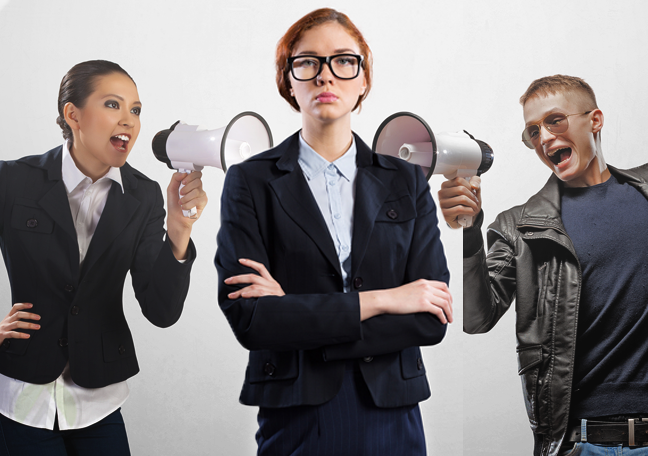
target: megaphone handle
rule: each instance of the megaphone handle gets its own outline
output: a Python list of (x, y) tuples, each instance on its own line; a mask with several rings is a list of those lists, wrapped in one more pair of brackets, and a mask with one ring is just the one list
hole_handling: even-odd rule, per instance
[[(459, 215), (457, 218), (457, 223), (464, 228), (468, 228), (472, 226), (473, 221), (473, 217), (472, 216), (464, 215)], [(472, 176), (467, 178), (467, 179), (469, 183), (472, 178)], [(466, 134), (470, 135), (467, 131)], [(476, 175), (479, 176), (479, 173)]]
[[(184, 216), (189, 218), (193, 217), (197, 215), (197, 210), (195, 207), (190, 210), (182, 210)], [(189, 174), (194, 170), (186, 169), (178, 169), (177, 171), (181, 173), (185, 173)], [(185, 185), (181, 183), (179, 189), (179, 198), (183, 197), (182, 196), (180, 192), (180, 191), (184, 186)]]

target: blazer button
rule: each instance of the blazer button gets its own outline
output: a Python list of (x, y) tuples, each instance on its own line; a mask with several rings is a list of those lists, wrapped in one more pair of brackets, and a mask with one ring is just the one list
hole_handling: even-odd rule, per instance
[(398, 217), (398, 213), (395, 210), (391, 209), (387, 212), (387, 216), (391, 219), (396, 219)]
[(74, 286), (70, 284), (66, 284), (64, 289), (65, 289), (66, 292), (71, 293), (73, 290), (74, 292)]
[(373, 361), (373, 357), (371, 356), (367, 356), (363, 358), (363, 361), (367, 363), (369, 363)]
[(66, 347), (68, 346), (68, 342), (67, 338), (60, 338), (58, 342), (60, 347)]
[(269, 376), (274, 376), (276, 369), (276, 368), (273, 364), (269, 363), (266, 363), (264, 366), (264, 373)]
[(32, 218), (32, 219), (27, 220), (26, 225), (29, 228), (35, 228), (38, 226), (38, 222), (37, 220)]
[(72, 306), (71, 310), (71, 314), (76, 316), (77, 315), (78, 315), (80, 311), (79, 307), (75, 305), (76, 306)]
[(422, 370), (423, 368), (423, 362), (422, 358), (418, 358), (417, 361), (417, 366), (418, 370)]
[(12, 342), (8, 339), (5, 339), (0, 346), (5, 349), (8, 349), (10, 347), (11, 343)]
[(120, 355), (122, 355), (126, 353), (126, 350), (124, 346), (122, 345), (120, 345), (118, 349)]
[(360, 277), (356, 277), (353, 282), (355, 288), (358, 289), (362, 287), (363, 285), (363, 279)]

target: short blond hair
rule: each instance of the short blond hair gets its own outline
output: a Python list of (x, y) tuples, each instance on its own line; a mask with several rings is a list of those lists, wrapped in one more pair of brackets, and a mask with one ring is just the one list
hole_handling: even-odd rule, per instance
[(598, 108), (594, 92), (590, 85), (581, 78), (558, 74), (558, 75), (542, 77), (532, 82), (526, 91), (520, 98), (520, 103), (523, 107), (529, 99), (538, 96), (544, 96), (569, 93), (577, 96), (584, 105), (582, 108), (592, 110)]

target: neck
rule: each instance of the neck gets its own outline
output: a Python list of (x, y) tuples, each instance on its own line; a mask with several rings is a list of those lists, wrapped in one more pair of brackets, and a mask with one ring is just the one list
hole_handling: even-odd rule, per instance
[(105, 175), (109, 171), (110, 167), (98, 162), (94, 164), (92, 160), (86, 158), (88, 153), (81, 150), (77, 147), (78, 142), (75, 139), (70, 150), (70, 154), (77, 168), (86, 176), (92, 179), (93, 183)]
[(306, 143), (310, 146), (327, 161), (332, 162), (344, 155), (352, 143), (353, 137), (350, 125), (350, 116), (331, 123), (314, 122), (303, 115), (302, 129), (301, 134)]

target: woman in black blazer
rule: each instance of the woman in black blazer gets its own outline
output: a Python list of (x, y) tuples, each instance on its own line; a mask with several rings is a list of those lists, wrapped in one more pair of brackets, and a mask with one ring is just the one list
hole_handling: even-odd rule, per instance
[[(171, 326), (181, 316), (195, 250), (190, 238), (191, 228), (207, 202), (199, 173), (173, 175), (167, 191), (169, 213), (165, 240), (163, 199), (159, 185), (125, 163), (139, 133), (141, 104), (134, 81), (120, 66), (108, 61), (87, 61), (74, 66), (62, 80), (59, 95), (59, 123), (68, 142), (42, 155), (25, 157), (14, 161), (0, 162), (0, 242), (11, 286), (13, 307), (0, 326), (0, 454), (21, 455), (130, 455), (124, 425), (119, 409), (129, 393), (125, 380), (139, 372), (133, 341), (122, 308), (123, 285), (127, 272), (131, 273), (134, 290), (144, 315), (158, 327)], [(184, 218), (180, 208), (198, 208), (196, 219)], [(185, 186), (179, 199), (178, 191), (181, 181)]]
[(258, 454), (323, 455), (425, 455), (425, 444), (418, 402), (430, 396), (419, 346), (436, 344), (444, 337), (447, 322), (452, 320), (451, 297), (447, 287), (449, 277), (437, 226), (436, 209), (421, 170), (401, 160), (374, 154), (350, 129), (351, 112), (360, 107), (371, 86), (371, 53), (362, 35), (347, 16), (332, 9), (319, 9), (298, 20), (280, 40), (277, 49), (277, 85), (282, 96), (302, 115), (302, 129), (277, 147), (228, 169), (221, 204), (221, 225), (215, 262), (220, 277), (219, 302), (239, 342), (251, 352), (240, 402), (259, 406)]

